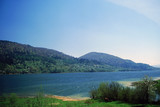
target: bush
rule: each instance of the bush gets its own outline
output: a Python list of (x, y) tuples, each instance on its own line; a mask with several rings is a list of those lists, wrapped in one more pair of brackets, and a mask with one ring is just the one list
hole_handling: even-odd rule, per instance
[(160, 80), (157, 80), (156, 83), (155, 87), (156, 87), (157, 100), (158, 100), (160, 104)]
[(11, 93), (9, 97), (9, 101), (11, 104), (15, 104), (17, 102), (18, 98), (18, 97), (15, 93)]
[(104, 101), (116, 101), (118, 99), (119, 93), (122, 89), (123, 88), (122, 85), (118, 84), (120, 83), (115, 82), (107, 83), (109, 82), (105, 83), (101, 83), (98, 89), (95, 89), (90, 92), (91, 98), (94, 99), (98, 99)]
[(119, 93), (118, 97), (119, 95), (119, 100), (122, 101), (127, 102), (131, 102), (132, 101), (131, 97), (133, 94), (133, 89), (132, 89), (128, 87), (123, 87)]
[(90, 98), (93, 99), (98, 99), (98, 90), (96, 89), (92, 89), (90, 92)]
[(97, 89), (91, 90), (90, 95), (92, 99), (97, 99), (103, 101), (121, 101), (132, 103), (150, 103), (154, 101), (155, 101), (156, 97), (156, 90), (155, 83), (152, 79), (147, 76), (145, 76), (142, 80), (142, 81), (136, 83), (134, 88), (125, 87), (116, 82), (106, 83), (101, 83)]
[(0, 98), (0, 102), (5, 102), (6, 101), (8, 97), (7, 94), (3, 93), (1, 97)]
[(156, 94), (156, 87), (153, 86), (155, 86), (155, 82), (151, 79), (153, 78), (148, 78), (150, 77), (146, 76), (141, 80), (143, 81), (137, 82), (139, 83), (135, 85), (135, 93), (137, 96), (136, 102), (137, 101), (139, 103), (149, 103), (155, 100)]

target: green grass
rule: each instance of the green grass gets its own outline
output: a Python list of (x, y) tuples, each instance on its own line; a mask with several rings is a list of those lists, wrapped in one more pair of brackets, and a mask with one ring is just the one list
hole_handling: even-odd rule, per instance
[(0, 107), (131, 107), (135, 106), (135, 107), (139, 106), (139, 107), (143, 106), (148, 107), (158, 107), (158, 105), (150, 105), (134, 104), (129, 104), (117, 101), (109, 102), (101, 102), (97, 100), (91, 100), (91, 99), (83, 101), (63, 101), (58, 99), (52, 98), (48, 98), (40, 96), (32, 98), (24, 97), (19, 97), (15, 95), (17, 94), (12, 94), (9, 96), (1, 96), (0, 99)]

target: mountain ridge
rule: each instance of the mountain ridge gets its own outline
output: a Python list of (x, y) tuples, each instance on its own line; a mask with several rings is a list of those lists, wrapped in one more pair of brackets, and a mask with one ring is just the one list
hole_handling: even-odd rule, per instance
[(93, 60), (106, 64), (110, 65), (111, 66), (121, 67), (134, 69), (135, 68), (140, 70), (143, 69), (145, 70), (146, 67), (146, 70), (152, 68), (150, 65), (142, 63), (136, 63), (131, 60), (127, 59), (123, 59), (119, 57), (112, 55), (104, 53), (96, 52), (91, 52), (89, 53), (88, 53), (80, 57), (80, 59), (84, 59)]
[(96, 61), (92, 61), (81, 59), (75, 58), (71, 56), (64, 54), (61, 52), (50, 49), (45, 48), (33, 47), (29, 45), (22, 44), (14, 42), (6, 41), (2, 41), (1, 39), (0, 44), (0, 74), (4, 74), (27, 73), (56, 73), (75, 72), (93, 72), (98, 71), (96, 72), (109, 71), (113, 71), (117, 68), (112, 67), (108, 65), (102, 65), (98, 62)]
[(126, 71), (133, 70), (143, 70), (141, 69), (136, 69), (118, 66), (113, 66), (112, 64), (108, 64), (97, 60), (92, 60), (80, 58), (76, 58), (65, 54), (61, 52), (51, 49), (44, 48), (40, 47), (34, 47), (29, 45), (23, 44), (18, 43), (9, 41), (1, 40), (0, 41), (0, 74), (4, 74), (27, 73), (57, 73), (76, 72), (108, 72), (126, 70)]

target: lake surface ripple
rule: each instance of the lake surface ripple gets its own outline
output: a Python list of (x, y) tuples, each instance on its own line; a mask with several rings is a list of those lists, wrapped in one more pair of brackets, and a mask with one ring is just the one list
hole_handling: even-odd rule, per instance
[(3, 93), (17, 93), (18, 95), (27, 96), (31, 96), (36, 95), (39, 91), (43, 91), (45, 95), (46, 94), (53, 95), (65, 96), (69, 96), (73, 98), (89, 97), (89, 91), (94, 87), (98, 87), (98, 85), (102, 82), (113, 81), (117, 81), (121, 83), (121, 81), (137, 81), (144, 77), (146, 75), (150, 76), (151, 77), (156, 78), (160, 77), (160, 70), (153, 70), (151, 71), (138, 71), (118, 72), (104, 72), (84, 73), (66, 73), (40, 74), (33, 74), (13, 75), (0, 75), (0, 95)]

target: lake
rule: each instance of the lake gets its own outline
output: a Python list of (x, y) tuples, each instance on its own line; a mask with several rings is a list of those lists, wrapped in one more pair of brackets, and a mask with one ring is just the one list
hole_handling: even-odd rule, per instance
[(160, 77), (160, 70), (153, 70), (151, 71), (138, 71), (118, 72), (104, 72), (84, 73), (62, 73), (42, 74), (33, 74), (13, 75), (0, 75), (0, 95), (3, 93), (17, 93), (18, 95), (27, 96), (31, 96), (36, 95), (39, 91), (43, 91), (45, 95), (46, 94), (63, 96), (69, 96), (73, 98), (76, 98), (89, 97), (89, 91), (94, 87), (98, 87), (98, 86), (101, 82), (114, 81), (137, 81), (144, 77), (146, 75), (150, 76), (151, 77), (156, 78)]

